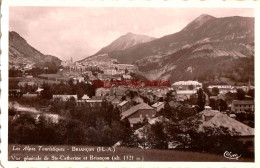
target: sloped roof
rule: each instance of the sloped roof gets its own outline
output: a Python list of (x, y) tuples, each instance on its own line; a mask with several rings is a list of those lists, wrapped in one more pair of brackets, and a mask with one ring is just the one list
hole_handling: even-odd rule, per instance
[(217, 127), (224, 127), (228, 128), (231, 132), (233, 130), (239, 133), (240, 136), (243, 136), (254, 135), (254, 128), (252, 128), (230, 117), (225, 114), (219, 113), (218, 113), (211, 119), (209, 121), (203, 122), (202, 126)]
[(129, 101), (124, 100), (126, 101), (122, 101), (122, 102), (117, 105), (119, 106), (123, 106), (124, 105)]
[(157, 116), (159, 117), (153, 118), (148, 120), (149, 124), (153, 125), (154, 124), (157, 122), (164, 122), (164, 121), (168, 122), (170, 120), (162, 116)]
[(85, 100), (90, 99), (88, 95), (85, 94), (82, 98), (83, 99), (87, 99)]
[[(216, 128), (223, 127), (227, 128), (231, 131), (233, 131), (233, 130), (239, 133), (240, 136), (247, 136), (254, 135), (254, 128), (252, 128), (232, 118), (225, 114), (221, 113), (216, 110), (204, 110), (196, 115), (188, 118), (187, 120), (190, 122), (194, 122), (199, 121), (202, 123), (199, 126), (198, 131), (204, 132), (204, 127), (212, 127)], [(205, 116), (208, 117), (212, 117), (212, 118), (206, 121), (204, 118)]]
[(138, 103), (142, 103), (143, 101), (143, 99), (137, 96), (133, 98), (132, 101), (134, 101)]
[(123, 119), (133, 114), (139, 110), (143, 109), (147, 109), (147, 110), (149, 109), (153, 110), (153, 108), (147, 104), (146, 103), (142, 103), (140, 104), (139, 104), (135, 106), (134, 106), (126, 111), (122, 113), (121, 117), (122, 115), (121, 119)]
[(175, 107), (175, 108), (181, 105), (181, 103), (173, 101), (170, 101), (169, 104), (171, 107)]
[(164, 102), (157, 102), (153, 104), (152, 107), (159, 107), (159, 106), (164, 104)]
[(175, 92), (179, 95), (180, 94), (193, 94), (197, 93), (197, 90), (178, 90)]
[(203, 85), (197, 81), (179, 81), (177, 82), (176, 82), (173, 84), (171, 85)]
[(252, 100), (233, 100), (232, 104), (233, 103), (234, 104), (238, 104), (241, 105), (239, 104), (248, 105), (248, 104), (253, 105), (254, 103), (254, 101)]
[(53, 95), (53, 98), (60, 98), (63, 100), (61, 101), (66, 101), (70, 99), (72, 97), (74, 97), (77, 101), (77, 95)]

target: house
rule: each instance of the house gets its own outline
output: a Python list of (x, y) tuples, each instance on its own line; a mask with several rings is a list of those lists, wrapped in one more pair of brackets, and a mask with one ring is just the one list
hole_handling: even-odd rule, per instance
[(119, 103), (120, 105), (120, 101), (121, 102), (119, 98), (115, 97), (111, 102), (111, 103), (115, 108)]
[(236, 113), (240, 113), (253, 112), (255, 111), (254, 101), (252, 100), (233, 100), (231, 106), (231, 111)]
[(205, 106), (204, 109), (207, 110), (212, 110), (212, 107), (208, 106)]
[(130, 108), (131, 106), (130, 102), (125, 100), (126, 101), (123, 101), (117, 105), (121, 113), (122, 113)]
[(237, 140), (245, 144), (252, 144), (250, 148), (252, 148), (254, 143), (254, 128), (252, 128), (238, 121), (233, 118), (235, 116), (229, 116), (226, 114), (221, 113), (217, 111), (213, 110), (209, 111), (205, 110), (201, 112), (198, 114), (203, 116), (202, 117), (200, 121), (202, 121), (201, 125), (199, 127), (199, 131), (201, 131), (203, 132), (205, 127), (220, 128), (227, 128), (230, 132), (231, 130), (231, 136), (233, 136), (237, 138)]
[(132, 79), (131, 78), (131, 76), (127, 74), (125, 75), (124, 73), (123, 78), (123, 79), (128, 80)]
[(116, 71), (116, 69), (105, 69), (104, 72), (105, 75), (113, 75), (117, 74)]
[(218, 88), (219, 90), (219, 92), (227, 93), (229, 91), (233, 90), (233, 87), (230, 85), (209, 85), (208, 88), (211, 93), (213, 89), (214, 88)]
[[(199, 81), (194, 81), (188, 80), (190, 81), (179, 81), (172, 84), (172, 88), (176, 90), (192, 90), (202, 88), (202, 83), (197, 82)], [(190, 88), (191, 87), (193, 88)]]
[(170, 107), (175, 108), (176, 108), (182, 105), (180, 102), (170, 101), (169, 104)]
[(23, 94), (20, 89), (9, 89), (8, 94), (9, 97), (21, 97)]
[(199, 123), (197, 131), (200, 132), (205, 132), (205, 128), (225, 128), (229, 130), (232, 136), (236, 137), (239, 142), (250, 144), (254, 144), (254, 128), (252, 128), (238, 121), (233, 118), (235, 116), (229, 116), (220, 112), (216, 110), (205, 110), (194, 116), (190, 117), (184, 121), (188, 121), (190, 123)]
[(62, 101), (67, 101), (71, 98), (74, 97), (77, 102), (77, 95), (53, 95), (53, 99), (58, 98)]
[(95, 94), (95, 96), (105, 96), (105, 95), (110, 93), (110, 89), (104, 88), (97, 88)]
[(164, 108), (165, 103), (163, 102), (156, 102), (156, 103), (151, 106), (157, 111), (157, 112)]
[(38, 93), (25, 93), (27, 94), (23, 94), (22, 97), (27, 98), (34, 98), (38, 97)]
[(131, 100), (134, 102), (138, 104), (143, 103), (143, 99), (138, 96), (136, 96)]
[(179, 101), (183, 101), (189, 99), (190, 99), (191, 95), (195, 94), (198, 92), (195, 90), (177, 90), (176, 93), (176, 100)]
[(143, 121), (146, 117), (148, 120), (155, 117), (156, 112), (152, 107), (145, 103), (142, 103), (132, 107), (121, 114), (121, 120), (128, 119), (130, 123), (131, 127), (132, 127), (136, 124)]
[(35, 84), (35, 82), (29, 82), (21, 81), (23, 82), (19, 82), (18, 85), (19, 87), (23, 87), (27, 85), (30, 86), (36, 85)]
[(124, 96), (125, 95), (125, 91), (122, 89), (116, 89), (115, 91), (115, 95), (118, 96)]
[(85, 103), (91, 107), (93, 108), (94, 107), (102, 107), (103, 100), (95, 100), (91, 99), (89, 100), (85, 100)]
[(38, 88), (35, 92), (39, 93), (38, 94), (45, 89), (41, 88)]
[(84, 100), (90, 100), (90, 97), (89, 96), (85, 94), (81, 99)]

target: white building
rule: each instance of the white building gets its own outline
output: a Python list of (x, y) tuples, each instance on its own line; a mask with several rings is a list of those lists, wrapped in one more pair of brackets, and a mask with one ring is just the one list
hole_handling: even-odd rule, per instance
[(157, 112), (164, 108), (165, 103), (163, 102), (156, 102), (156, 103), (151, 106), (157, 111)]
[[(200, 83), (197, 81), (192, 81), (188, 80), (190, 81), (179, 81), (172, 84), (172, 87), (176, 90), (193, 90), (197, 89), (202, 88), (202, 83)], [(194, 88), (190, 89), (190, 87), (191, 86)]]
[(114, 69), (105, 69), (104, 72), (105, 75), (116, 75), (116, 70)]

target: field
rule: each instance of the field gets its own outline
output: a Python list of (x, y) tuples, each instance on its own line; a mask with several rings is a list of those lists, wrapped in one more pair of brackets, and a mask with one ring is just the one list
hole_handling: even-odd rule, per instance
[[(46, 147), (52, 147), (50, 146), (45, 146), (39, 151), (39, 146), (35, 145), (9, 145), (8, 152), (8, 157), (10, 161), (14, 160), (12, 156), (17, 156), (23, 158), (29, 162), (31, 155), (35, 158), (37, 157), (42, 159), (47, 156), (47, 157), (52, 158), (57, 161), (64, 161), (69, 155), (70, 159), (68, 160), (73, 160), (79, 158), (81, 159), (77, 161), (101, 161), (100, 159), (104, 159), (103, 161), (113, 161), (112, 157), (120, 159), (115, 161), (183, 161), (206, 162), (252, 162), (255, 160), (248, 158), (244, 158), (242, 157), (237, 160), (233, 160), (227, 159), (221, 155), (193, 152), (188, 151), (168, 150), (149, 149), (129, 148), (116, 147), (114, 152), (112, 146), (111, 148), (105, 147), (99, 147), (100, 151), (98, 153), (98, 147), (76, 146), (70, 146), (66, 145), (60, 146), (54, 146), (59, 149), (63, 149), (65, 151), (43, 151), (43, 148)], [(72, 151), (72, 147), (80, 148), (84, 148), (89, 151)], [(19, 151), (15, 151), (15, 149), (19, 148), (21, 149)], [(82, 159), (85, 157), (89, 158), (86, 160)], [(37, 160), (36, 158), (32, 160)]]

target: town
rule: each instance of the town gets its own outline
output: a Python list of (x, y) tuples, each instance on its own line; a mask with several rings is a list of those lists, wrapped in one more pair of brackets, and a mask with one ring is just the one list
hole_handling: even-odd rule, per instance
[[(224, 131), (228, 137), (235, 137), (246, 149), (245, 155), (251, 156), (254, 142), (254, 87), (249, 79), (248, 84), (238, 85), (231, 85), (206, 81), (189, 80), (185, 81), (163, 81), (166, 85), (161, 85), (156, 81), (150, 81), (138, 74), (138, 68), (130, 64), (119, 64), (116, 60), (92, 61), (85, 64), (71, 61), (63, 61), (59, 67), (37, 67), (32, 64), (10, 65), (9, 74), (9, 126), (10, 130), (9, 143), (38, 144), (84, 144), (91, 145), (139, 147), (144, 149), (148, 148), (171, 149), (199, 149), (204, 151), (211, 152), (207, 145), (218, 145), (216, 144), (193, 144), (195, 140), (201, 138), (197, 132), (197, 130), (206, 134), (210, 133), (214, 135)], [(66, 133), (56, 132), (64, 127), (68, 129)], [(28, 138), (32, 134), (36, 137), (33, 141)], [(231, 139), (220, 139), (225, 143)], [(198, 128), (193, 125), (199, 121)], [(212, 127), (218, 130), (212, 132)], [(55, 134), (61, 134), (62, 139)], [(42, 134), (46, 137), (41, 139)], [(191, 130), (196, 131), (190, 134)], [(175, 134), (178, 129), (179, 134)], [(40, 129), (41, 133), (36, 132)], [(135, 85), (136, 81), (140, 82)]]

